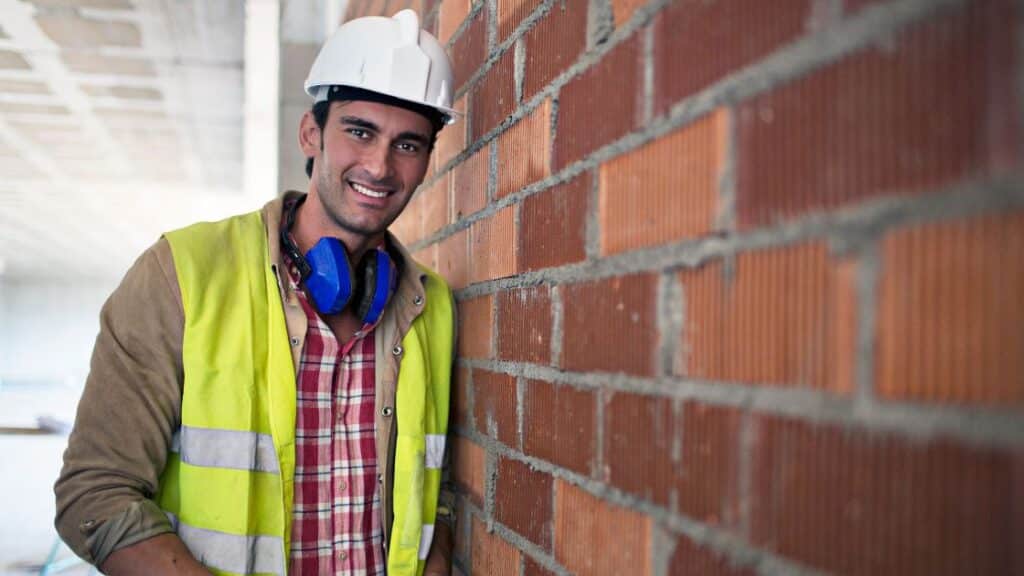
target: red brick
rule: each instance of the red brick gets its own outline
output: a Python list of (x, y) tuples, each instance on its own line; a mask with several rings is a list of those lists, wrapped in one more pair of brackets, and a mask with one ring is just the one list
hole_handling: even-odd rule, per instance
[(432, 270), (437, 270), (438, 266), (437, 265), (436, 245), (431, 245), (412, 253), (414, 260), (421, 265)]
[(385, 11), (382, 14), (390, 17), (402, 10), (407, 9), (414, 9), (419, 11), (421, 2), (418, 0), (388, 0)]
[(523, 19), (529, 15), (542, 2), (538, 0), (497, 0), (498, 43), (504, 42), (511, 34)]
[(634, 36), (614, 48), (601, 60), (561, 88), (555, 147), (554, 169), (558, 170), (625, 135), (638, 125), (641, 110), (639, 96), (643, 85), (638, 37)]
[(678, 422), (670, 399), (626, 393), (615, 393), (608, 402), (604, 411), (604, 456), (603, 460), (610, 484), (625, 491), (633, 493), (663, 506), (667, 506), (679, 465), (678, 459), (673, 457), (673, 444), (679, 437)]
[(629, 20), (637, 9), (646, 4), (646, 0), (612, 0), (612, 9), (616, 28), (619, 28)]
[(423, 209), (422, 192), (413, 197), (408, 203), (405, 208), (395, 221), (389, 227), (389, 232), (395, 236), (402, 244), (407, 246), (415, 243), (422, 239), (423, 235), (422, 218), (423, 220)]
[(739, 115), (737, 212), (741, 228), (770, 224), (814, 211), (829, 210), (878, 197), (922, 193), (962, 178), (1004, 170), (1016, 162), (1017, 101), (1014, 95), (1013, 11), (1008, 0), (980, 0), (958, 10), (946, 11), (881, 45), (859, 52), (834, 65), (741, 105)]
[(475, 141), (492, 130), (512, 114), (516, 106), (513, 83), (514, 79), (514, 50), (508, 49), (499, 59), (485, 74), (470, 96), (471, 100), (470, 109), (472, 137), (470, 141)]
[(492, 297), (488, 295), (469, 300), (465, 300), (458, 303), (459, 330), (458, 339), (458, 355), (463, 358), (490, 358), (492, 349), (493, 303)]
[(599, 198), (599, 214), (602, 254), (612, 254), (643, 247), (654, 246), (704, 235), (712, 230), (718, 208), (719, 182), (726, 158), (729, 120), (726, 110), (720, 110), (699, 121), (602, 165), (600, 169)]
[(529, 380), (524, 394), (525, 402), (523, 419), (524, 441), (524, 452), (585, 475), (590, 474), (595, 452), (595, 398), (592, 392), (536, 380)]
[[(837, 311), (855, 304), (844, 303), (853, 293), (837, 282), (837, 266), (829, 258), (824, 244), (807, 244), (745, 253), (737, 256), (734, 277), (727, 281), (720, 262), (680, 273), (686, 313), (677, 373), (699, 378), (756, 384), (804, 386), (849, 394), (852, 379), (836, 375), (838, 370), (852, 365), (854, 338), (839, 336), (854, 326), (840, 326), (836, 321)], [(848, 343), (850, 349), (838, 349), (838, 342)]]
[(591, 184), (590, 172), (586, 172), (569, 181), (528, 197), (522, 203), (520, 211), (520, 238), (519, 255), (523, 270), (533, 270), (578, 262), (585, 260), (586, 224)]
[(844, 10), (846, 14), (852, 14), (866, 7), (877, 4), (886, 0), (844, 0)]
[(470, 416), (472, 411), (469, 397), (470, 377), (470, 368), (461, 366), (456, 369), (453, 393), (454, 419), (452, 423), (453, 427), (461, 428), (467, 430), (471, 429), (471, 423)]
[(551, 156), (551, 100), (547, 99), (528, 116), (520, 120), (500, 135), (497, 142), (498, 152), (497, 197), (500, 198), (517, 191), (534, 182), (545, 178), (551, 174), (550, 160)]
[(474, 411), (477, 431), (492, 437), (505, 444), (514, 447), (518, 446), (517, 435), (517, 407), (516, 380), (514, 376), (480, 370), (473, 370), (474, 398)]
[(963, 446), (941, 438), (925, 442), (836, 427), (823, 426), (768, 416), (756, 418), (751, 510), (751, 540), (756, 545), (828, 572), (856, 575), (937, 576), (967, 574), (1013, 574), (1024, 566), (1024, 556), (1018, 551), (1020, 530), (1024, 527), (1018, 504), (1024, 496), (1024, 454)]
[(489, 146), (481, 149), (453, 169), (453, 221), (457, 221), (482, 209), (486, 205), (489, 176)]
[(656, 317), (656, 277), (652, 275), (634, 275), (563, 286), (564, 322), (562, 348), (562, 368), (574, 371), (623, 372), (639, 376), (654, 376), (658, 344)]
[(681, 472), (677, 484), (680, 512), (710, 525), (736, 526), (739, 521), (739, 508), (740, 414), (735, 408), (711, 406), (688, 401), (684, 407), (682, 427), (682, 461)]
[(524, 34), (523, 39), (526, 59), (523, 82), (523, 97), (526, 101), (546, 86), (556, 77), (576, 62), (586, 47), (588, 0), (565, 0), (553, 3), (548, 14), (538, 21), (535, 26)]
[(885, 398), (908, 401), (978, 404), (1024, 409), (1024, 231), (1024, 212), (1019, 211), (915, 227), (894, 232), (883, 241), (876, 330), (876, 384), (878, 393)]
[(680, 536), (676, 542), (676, 546), (669, 564), (669, 576), (688, 576), (692, 575), (711, 576), (755, 576), (755, 570), (734, 565), (729, 560), (718, 553), (708, 548), (699, 546), (685, 536)]
[(435, 267), (446, 280), (451, 288), (457, 290), (467, 286), (469, 278), (468, 230), (462, 230), (447, 237), (435, 245), (437, 254)]
[(739, 436), (740, 414), (734, 409), (687, 402), (679, 417), (671, 399), (616, 392), (605, 408), (604, 462), (610, 484), (665, 507), (671, 502), (678, 502), (679, 511), (694, 519), (713, 525), (736, 526), (739, 520)]
[(547, 286), (533, 287), (503, 291), (497, 295), (497, 317), (498, 327), (496, 339), (497, 355), (499, 359), (542, 364), (550, 364), (552, 317), (550, 292)]
[(833, 364), (831, 372), (835, 389), (842, 391), (852, 391), (856, 385), (857, 369), (857, 356), (854, 352), (858, 347), (859, 325), (859, 302), (860, 296), (857, 288), (859, 271), (858, 262), (851, 260), (845, 260), (838, 263), (834, 270), (835, 304), (832, 328), (834, 336), (831, 343), (831, 356)]
[(467, 98), (464, 96), (453, 103), (453, 108), (463, 114), (457, 118), (455, 123), (444, 127), (438, 134), (433, 155), (434, 170), (438, 171), (464, 150), (467, 144), (467, 137), (466, 104)]
[(486, 10), (479, 10), (466, 29), (462, 32), (448, 52), (452, 63), (455, 87), (453, 93), (457, 92), (474, 74), (485, 61), (487, 54), (486, 25)]
[(440, 177), (428, 188), (420, 192), (423, 215), (423, 236), (428, 237), (437, 232), (448, 224), (450, 181), (450, 175), (446, 173)]
[(515, 249), (516, 245), (515, 212), (516, 206), (512, 205), (502, 209), (489, 218), (474, 222), (470, 228), (470, 280), (475, 283), (515, 275), (518, 269)]
[(386, 1), (387, 0), (368, 0), (364, 5), (364, 9), (363, 16), (380, 16), (380, 11)]
[(438, 39), (443, 46), (448, 43), (454, 33), (469, 14), (471, 4), (471, 0), (442, 0), (440, 5), (438, 22)]
[(524, 567), (523, 576), (556, 576), (554, 573), (544, 567), (536, 561), (529, 557), (524, 557)]
[(720, 0), (716, 2), (684, 1), (675, 2), (659, 15), (654, 23), (655, 93), (655, 114), (663, 113), (676, 101), (696, 93), (725, 76), (742, 68), (802, 35), (809, 16), (812, 0), (776, 0), (772, 2), (752, 2), (748, 0)]
[(474, 517), (472, 532), (472, 574), (476, 575), (501, 576), (518, 576), (520, 564), (520, 551), (497, 535), (489, 532), (481, 520)]
[(455, 482), (459, 486), (461, 493), (465, 494), (475, 505), (482, 507), (484, 502), (486, 465), (486, 455), (484, 449), (467, 438), (461, 437), (456, 437), (453, 442), (453, 468)]
[(592, 576), (619, 576), (623, 575), (648, 576), (652, 575), (651, 556), (651, 519), (634, 511), (612, 505), (562, 480), (557, 480), (556, 485), (555, 528), (555, 559), (570, 572)]
[(551, 550), (553, 494), (552, 485), (553, 480), (550, 475), (534, 469), (522, 462), (503, 458), (500, 462), (495, 493), (495, 518), (499, 521), (527, 539), (547, 551)]

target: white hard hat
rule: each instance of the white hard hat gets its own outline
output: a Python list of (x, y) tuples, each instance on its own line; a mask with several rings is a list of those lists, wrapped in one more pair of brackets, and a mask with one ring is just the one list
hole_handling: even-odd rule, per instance
[(375, 92), (435, 109), (441, 113), (448, 124), (454, 122), (458, 113), (452, 107), (453, 76), (451, 65), (443, 48), (434, 36), (420, 28), (417, 13), (410, 9), (405, 9), (390, 17), (365, 17), (352, 20), (339, 27), (324, 44), (312, 66), (304, 85), (306, 92), (317, 102), (327, 100), (330, 89), (336, 86), (347, 86)]

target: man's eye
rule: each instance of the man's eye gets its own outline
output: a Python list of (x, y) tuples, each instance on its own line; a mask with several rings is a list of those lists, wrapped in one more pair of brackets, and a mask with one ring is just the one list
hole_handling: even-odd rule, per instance
[(409, 153), (415, 153), (419, 151), (419, 146), (415, 144), (409, 143), (400, 143), (396, 145), (401, 151)]
[(357, 128), (350, 128), (346, 131), (352, 135), (360, 139), (366, 139), (369, 135), (367, 131), (363, 129)]

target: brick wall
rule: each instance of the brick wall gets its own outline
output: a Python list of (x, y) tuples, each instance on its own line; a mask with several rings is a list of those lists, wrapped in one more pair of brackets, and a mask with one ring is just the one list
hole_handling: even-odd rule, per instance
[(1021, 169), (1024, 3), (1014, 0), (410, 0), (351, 0), (349, 17), (417, 7), (454, 56), (462, 121), (442, 132), (430, 175), (394, 230), (424, 262), (446, 274), (456, 291), (461, 316), (453, 447), (461, 495), (456, 564), (462, 574), (501, 575), (863, 574), (867, 575), (1024, 574), (1024, 180)]

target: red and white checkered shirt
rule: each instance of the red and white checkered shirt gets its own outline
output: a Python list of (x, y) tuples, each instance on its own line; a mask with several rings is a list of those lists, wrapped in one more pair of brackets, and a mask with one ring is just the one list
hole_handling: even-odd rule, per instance
[(288, 261), (290, 280), (309, 322), (297, 378), (295, 477), (289, 575), (322, 575), (371, 576), (386, 574), (375, 437), (375, 353), (372, 326), (363, 326), (362, 336), (352, 339), (342, 348), (329, 327), (317, 314), (297, 284), (298, 273)]

